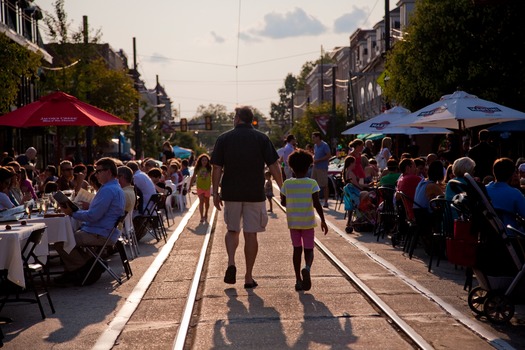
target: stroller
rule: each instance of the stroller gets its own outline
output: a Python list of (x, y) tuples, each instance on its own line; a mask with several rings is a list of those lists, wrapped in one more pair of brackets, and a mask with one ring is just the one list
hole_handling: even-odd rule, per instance
[[(463, 219), (470, 223), (471, 228), (470, 232), (474, 235), (475, 247), (471, 266), (479, 285), (471, 290), (468, 296), (468, 304), (472, 311), (479, 315), (484, 315), (493, 323), (502, 324), (511, 320), (514, 314), (516, 304), (525, 304), (525, 283), (524, 279), (525, 271), (525, 253), (522, 245), (525, 237), (525, 233), (508, 226), (511, 231), (516, 233), (514, 237), (508, 236), (505, 227), (485, 194), (469, 174), (465, 174), (467, 185), (464, 193), (459, 194), (454, 197), (454, 207), (458, 209)], [(454, 263), (452, 255), (447, 241), (447, 258)]]
[(374, 191), (361, 191), (351, 184), (346, 184), (343, 189), (343, 198), (345, 213), (345, 217), (347, 220), (345, 231), (348, 233), (352, 233), (354, 229), (359, 232), (366, 231), (373, 231), (376, 220), (376, 207), (375, 203), (376, 195)]

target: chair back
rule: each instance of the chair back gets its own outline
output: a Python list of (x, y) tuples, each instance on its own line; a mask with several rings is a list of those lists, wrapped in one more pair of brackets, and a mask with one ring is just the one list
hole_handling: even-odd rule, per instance
[(381, 186), (377, 188), (377, 192), (379, 196), (378, 204), (379, 203), (383, 203), (381, 212), (384, 213), (394, 213), (396, 212), (395, 207), (394, 197), (396, 192), (393, 188), (386, 186)]
[(43, 235), (46, 229), (46, 227), (39, 229), (35, 230), (31, 233), (24, 246), (22, 250), (22, 259), (25, 267), (28, 263), (30, 258), (33, 258), (36, 262), (38, 259), (34, 253), (34, 251), (37, 245), (40, 244)]
[(453, 202), (445, 199), (443, 196), (439, 196), (429, 201), (432, 212), (433, 220), (433, 231), (441, 234), (446, 237), (452, 237), (454, 233), (454, 216), (453, 212), (452, 207)]
[(158, 209), (159, 202), (160, 203), (163, 199), (163, 194), (159, 193), (152, 194), (146, 206), (143, 214), (146, 216), (150, 216), (155, 214)]

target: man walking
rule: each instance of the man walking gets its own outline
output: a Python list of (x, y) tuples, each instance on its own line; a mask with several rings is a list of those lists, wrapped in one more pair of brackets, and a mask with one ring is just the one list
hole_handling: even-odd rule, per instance
[(324, 202), (323, 208), (328, 208), (328, 199), (329, 195), (328, 180), (328, 168), (329, 160), (331, 156), (331, 152), (330, 148), (327, 143), (322, 140), (320, 132), (312, 132), (312, 141), (314, 144), (314, 157), (312, 173), (312, 178), (316, 180), (323, 194)]
[(282, 158), (283, 158), (284, 166), (284, 171), (286, 179), (293, 177), (293, 173), (288, 163), (288, 158), (290, 154), (294, 152), (296, 147), (296, 142), (297, 144), (295, 137), (291, 134), (287, 136), (286, 140), (286, 144), (284, 147)]
[(242, 221), (245, 242), (244, 246), (246, 269), (244, 288), (255, 288), (258, 284), (253, 278), (252, 273), (258, 250), (257, 232), (264, 232), (268, 219), (266, 209), (266, 197), (264, 189), (265, 178), (264, 174), (266, 165), (280, 188), (282, 181), (280, 166), (278, 161), (279, 157), (272, 143), (266, 135), (253, 128), (252, 123), (254, 116), (252, 110), (248, 107), (241, 107), (236, 109), (234, 120), (234, 128), (220, 135), (216, 141), (211, 160), (213, 168), (212, 182), (214, 206), (220, 211), (224, 200), (224, 218), (227, 228), (225, 241), (228, 258), (228, 266), (223, 282), (230, 284), (236, 284), (236, 274), (235, 255), (239, 242)]

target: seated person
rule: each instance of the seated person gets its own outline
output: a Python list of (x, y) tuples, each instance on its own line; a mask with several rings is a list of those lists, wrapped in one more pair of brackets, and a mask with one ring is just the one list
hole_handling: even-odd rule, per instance
[(11, 200), (9, 196), (9, 189), (13, 177), (16, 176), (16, 173), (6, 167), (0, 167), (0, 210), (9, 209), (15, 206)]
[(76, 186), (74, 179), (73, 167), (72, 162), (68, 160), (65, 160), (60, 163), (60, 177), (56, 182), (58, 186), (59, 190), (63, 191), (66, 190), (74, 190)]
[(162, 172), (160, 168), (152, 168), (147, 173), (150, 178), (155, 186), (157, 193), (160, 193), (165, 194), (166, 192), (166, 187), (165, 183), (161, 181), (162, 177)]
[[(69, 253), (64, 250), (63, 242), (55, 242), (55, 248), (64, 264), (65, 273), (54, 279), (55, 283), (62, 285), (80, 284), (94, 261), (92, 256), (80, 247), (85, 246), (99, 246), (103, 245), (118, 219), (125, 213), (125, 195), (117, 180), (117, 166), (111, 158), (101, 158), (95, 163), (96, 169), (95, 174), (101, 185), (87, 210), (80, 210), (73, 212), (70, 207), (62, 208), (63, 213), (71, 216), (75, 219), (82, 222), (80, 229), (75, 232), (76, 247)], [(97, 264), (85, 284), (92, 284), (99, 279), (104, 269)], [(110, 240), (115, 243), (120, 235), (120, 231), (116, 230)]]
[(443, 187), (440, 185), (444, 178), (444, 168), (442, 162), (438, 160), (435, 160), (429, 165), (427, 178), (420, 181), (416, 188), (414, 199), (413, 208), (414, 215), (426, 252), (429, 253), (431, 248), (431, 240), (430, 233), (432, 226), (430, 200), (444, 194)]
[[(516, 169), (513, 161), (508, 158), (499, 158), (494, 162), (493, 171), (496, 180), (487, 185), (486, 189), (494, 208), (503, 222), (504, 226), (510, 225), (522, 231), (523, 229), (516, 219), (516, 215), (520, 215), (521, 217), (525, 217), (525, 198), (519, 190), (509, 185), (509, 183), (516, 172)], [(507, 230), (507, 233), (510, 237), (514, 235), (511, 230)]]
[(398, 167), (398, 161), (392, 158), (390, 158), (387, 162), (387, 167), (381, 174), (381, 176), (379, 181), (379, 185), (381, 186), (385, 186), (393, 188), (395, 188), (398, 179), (401, 174)]

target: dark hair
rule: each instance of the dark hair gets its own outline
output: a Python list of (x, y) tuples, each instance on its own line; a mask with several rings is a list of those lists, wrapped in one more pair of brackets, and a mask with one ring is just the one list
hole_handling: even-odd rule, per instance
[(126, 167), (127, 166), (134, 172), (138, 171), (139, 169), (138, 163), (134, 161), (130, 161), (126, 163)]
[(129, 183), (131, 183), (133, 178), (133, 171), (128, 166), (124, 165), (117, 167), (117, 174), (122, 177)]
[(485, 129), (481, 129), (478, 134), (479, 140), (480, 142), (488, 140), (490, 135), (489, 130)]
[(347, 169), (351, 164), (355, 163), (356, 160), (354, 156), (350, 155), (344, 159), (344, 165), (342, 171), (342, 175), (343, 179), (346, 179), (345, 174), (345, 173)]
[(239, 107), (235, 109), (236, 116), (238, 116), (240, 120), (247, 124), (251, 124), (253, 122), (254, 116), (253, 112), (250, 107), (244, 106), (243, 107)]
[(45, 170), (50, 172), (51, 174), (51, 176), (55, 176), (57, 172), (57, 170), (55, 166), (53, 165), (48, 165)]
[(106, 157), (98, 160), (96, 163), (97, 166), (101, 166), (106, 169), (110, 170), (111, 173), (113, 177), (116, 177), (117, 175), (117, 168), (116, 164), (113, 159)]
[(73, 167), (73, 171), (75, 174), (80, 173), (85, 173), (87, 171), (87, 167), (83, 164), (78, 164)]
[(210, 172), (212, 171), (212, 167), (210, 161), (210, 157), (208, 154), (204, 153), (200, 155), (199, 155), (195, 163), (194, 172), (200, 170), (201, 166), (202, 168), (200, 161), (202, 160), (200, 159), (207, 158), (208, 160), (208, 162), (205, 168), (206, 168), (208, 172)]
[(149, 170), (147, 174), (149, 177), (153, 177), (158, 178), (162, 177), (162, 172), (160, 168), (153, 168)]
[(509, 158), (503, 157), (505, 158), (500, 158), (496, 160), (493, 164), (493, 172), (494, 176), (498, 182), (508, 182), (512, 177), (516, 170), (514, 162)]
[(300, 173), (306, 174), (310, 166), (313, 162), (313, 157), (310, 153), (302, 149), (298, 149), (292, 152), (288, 158), (288, 163), (290, 167), (295, 174)]
[(44, 193), (48, 193), (57, 192), (58, 190), (58, 185), (56, 182), (52, 181), (49, 181), (45, 184), (44, 189)]
[(287, 142), (289, 142), (295, 139), (294, 135), (291, 134), (287, 136), (286, 141)]
[(416, 158), (415, 157), (414, 162), (416, 166), (417, 167), (421, 166), (425, 166), (426, 164), (426, 160), (425, 160), (421, 158)]
[(395, 171), (397, 170), (399, 165), (398, 161), (392, 158), (390, 158), (387, 162), (387, 169), (391, 171)]
[(181, 161), (181, 165), (186, 166), (186, 167), (189, 166), (189, 163), (188, 159), (184, 159)]
[(437, 182), (442, 181), (444, 177), (444, 170), (442, 162), (438, 160), (432, 162), (429, 166), (428, 171), (428, 179), (432, 181)]
[(404, 173), (407, 168), (407, 167), (411, 166), (414, 162), (412, 158), (404, 158), (399, 164), (399, 168), (402, 173)]

